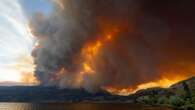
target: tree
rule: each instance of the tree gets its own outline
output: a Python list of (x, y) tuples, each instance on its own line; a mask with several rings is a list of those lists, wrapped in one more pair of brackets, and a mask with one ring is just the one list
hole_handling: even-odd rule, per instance
[(156, 103), (161, 104), (169, 104), (169, 99), (167, 97), (163, 96), (163, 97), (158, 98), (158, 102)]
[(170, 96), (169, 101), (171, 105), (178, 107), (183, 106), (185, 102), (183, 99), (177, 96)]
[(182, 84), (186, 93), (185, 96), (186, 94), (186, 98), (191, 98), (192, 96), (191, 92), (187, 83), (185, 81), (183, 82), (182, 83)]

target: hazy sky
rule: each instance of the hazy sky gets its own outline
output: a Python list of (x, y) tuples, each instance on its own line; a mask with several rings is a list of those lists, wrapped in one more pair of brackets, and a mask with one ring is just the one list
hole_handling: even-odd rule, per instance
[(30, 15), (35, 12), (40, 11), (45, 12), (43, 13), (48, 14), (50, 10), (51, 12), (51, 7), (48, 1), (49, 0), (0, 0), (0, 51), (0, 82), (5, 81), (19, 81), (22, 73), (17, 69), (13, 66), (19, 64), (18, 59), (22, 56), (30, 57), (34, 42), (31, 35), (28, 30), (28, 20), (26, 16), (26, 15)]
[(23, 7), (25, 12), (29, 15), (33, 14), (35, 12), (42, 12), (46, 14), (48, 14), (52, 9), (51, 5), (49, 1), (50, 0), (20, 0), (20, 2), (22, 6)]

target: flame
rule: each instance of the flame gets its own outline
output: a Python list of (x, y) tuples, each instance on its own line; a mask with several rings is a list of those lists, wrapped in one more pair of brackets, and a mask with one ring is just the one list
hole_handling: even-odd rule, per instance
[(103, 87), (103, 89), (104, 89), (110, 93), (117, 95), (126, 96), (132, 93), (133, 93), (134, 89), (130, 88), (132, 87), (127, 88), (123, 88), (109, 87)]
[[(94, 68), (95, 68), (93, 64), (94, 58), (95, 60), (98, 56), (99, 51), (100, 52), (104, 45), (108, 43), (113, 41), (116, 36), (117, 33), (119, 33), (119, 28), (114, 27), (114, 28), (109, 27), (109, 29), (106, 29), (101, 36), (102, 37), (97, 37), (97, 38), (94, 42), (90, 42), (84, 46), (81, 52), (84, 57), (84, 60), (81, 67), (80, 73), (78, 76), (77, 81), (80, 85), (82, 83), (84, 79), (84, 75), (92, 75), (97, 74)], [(102, 89), (104, 89), (109, 92), (113, 94), (122, 95), (124, 96), (129, 95), (135, 93), (140, 90), (149, 88), (158, 87), (167, 88), (176, 83), (189, 77), (190, 76), (186, 74), (182, 75), (177, 75), (177, 72), (173, 73), (167, 72), (162, 72), (162, 76), (158, 79), (150, 82), (146, 82), (138, 85), (136, 87), (132, 87), (122, 88), (109, 86), (105, 87), (102, 87)], [(176, 76), (171, 76), (171, 75), (175, 75)]]
[(102, 88), (113, 94), (115, 94), (125, 96), (135, 93), (140, 90), (151, 88), (159, 87), (163, 88), (167, 88), (174, 84), (180, 82), (178, 81), (184, 80), (189, 77), (185, 76), (176, 76), (173, 78), (171, 78), (167, 76), (168, 77), (163, 77), (156, 81), (153, 81), (145, 83), (139, 85), (135, 88), (130, 88), (132, 87), (127, 88), (123, 88), (107, 87)]
[(89, 73), (94, 73), (95, 71), (91, 68), (89, 64), (85, 63), (83, 63), (83, 66), (84, 72)]
[[(107, 26), (103, 25), (105, 26), (101, 33), (95, 37), (96, 39), (89, 40), (83, 47), (81, 51), (81, 55), (82, 59), (80, 67), (78, 72), (78, 74), (76, 74), (76, 78), (69, 82), (67, 83), (73, 83), (74, 87), (82, 87), (83, 82), (84, 84), (84, 79), (85, 75), (92, 76), (97, 74), (99, 73), (96, 73), (95, 61), (98, 57), (99, 53), (100, 53), (102, 48), (107, 44), (114, 41), (120, 31), (120, 30), (124, 30), (120, 27), (118, 26)], [(191, 75), (185, 73), (185, 71), (181, 71), (185, 74), (182, 75), (177, 75), (178, 71), (176, 73), (176, 70), (173, 74), (173, 72), (160, 72), (161, 74), (162, 75), (158, 77), (160, 78), (150, 81), (146, 81), (143, 83), (136, 85), (136, 87), (128, 87), (124, 88), (111, 86), (100, 87), (113, 94), (121, 95), (125, 95), (124, 96), (132, 94), (140, 90), (149, 88), (158, 87), (167, 88), (173, 84), (174, 84), (189, 77)], [(59, 79), (67, 73), (66, 69), (63, 66), (56, 74), (56, 75), (51, 77), (54, 81)], [(21, 81), (28, 82), (36, 82), (37, 84), (37, 81), (32, 74), (31, 74), (26, 77), (26, 73)], [(38, 42), (35, 46), (35, 48), (39, 48), (40, 46)], [(29, 63), (32, 66), (30, 67), (35, 67), (32, 61)], [(35, 69), (33, 68), (31, 68), (31, 70), (26, 72), (31, 72)], [(171, 76), (171, 75), (175, 75), (176, 76)]]
[(93, 63), (94, 61), (98, 56), (99, 51), (100, 52), (102, 47), (109, 42), (110, 42), (114, 39), (113, 37), (118, 33), (118, 28), (116, 26), (109, 29), (112, 31), (106, 32), (101, 32), (104, 34), (100, 35), (102, 37), (97, 37), (97, 38), (94, 42), (90, 42), (86, 44), (83, 48), (81, 52), (82, 56), (84, 56), (83, 61), (81, 65), (81, 68), (79, 73), (80, 73), (77, 78), (77, 81), (75, 81), (79, 84), (77, 85), (82, 84), (82, 83), (84, 79), (83, 77), (86, 75), (92, 75), (96, 74), (96, 70), (95, 72)]

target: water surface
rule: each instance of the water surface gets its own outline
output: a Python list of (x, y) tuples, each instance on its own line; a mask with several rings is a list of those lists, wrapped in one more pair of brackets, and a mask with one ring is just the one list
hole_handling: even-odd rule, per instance
[(77, 103), (68, 104), (58, 103), (46, 104), (42, 104), (24, 103), (0, 103), (0, 110), (174, 110), (170, 108), (158, 107), (151, 107), (138, 105), (130, 104), (106, 104), (88, 103), (81, 103), (75, 104)]

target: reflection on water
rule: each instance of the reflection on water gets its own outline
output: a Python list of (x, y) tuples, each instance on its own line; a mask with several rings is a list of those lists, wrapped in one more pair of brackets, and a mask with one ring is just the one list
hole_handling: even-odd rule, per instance
[(129, 104), (103, 104), (87, 103), (69, 104), (58, 103), (46, 104), (41, 104), (23, 103), (0, 103), (0, 110), (173, 110), (169, 108), (155, 107), (149, 107), (137, 105)]

